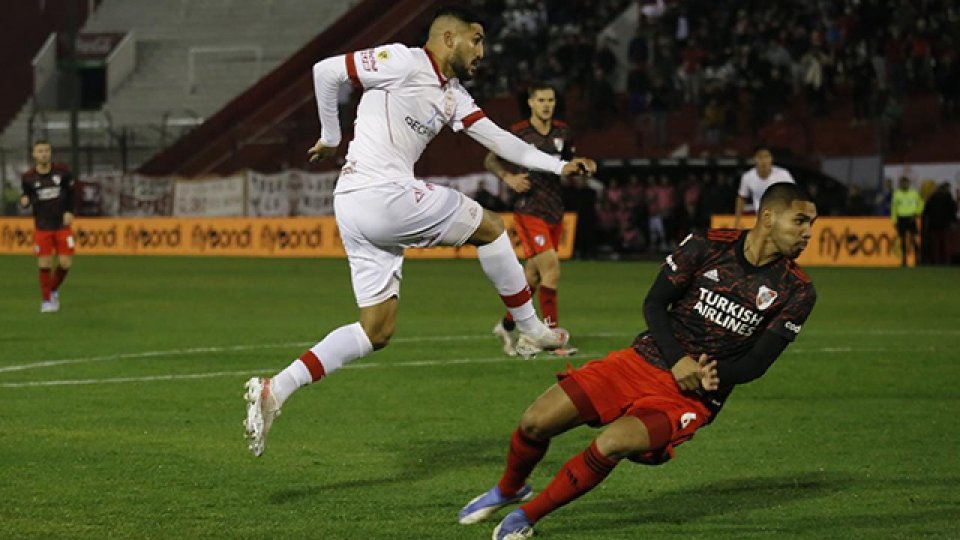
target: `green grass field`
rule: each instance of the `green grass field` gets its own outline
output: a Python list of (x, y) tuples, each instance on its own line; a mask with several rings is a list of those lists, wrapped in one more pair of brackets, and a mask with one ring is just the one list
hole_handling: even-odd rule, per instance
[[(475, 261), (408, 261), (394, 344), (297, 393), (286, 405), (261, 459), (251, 457), (242, 438), (242, 384), (250, 375), (275, 373), (333, 328), (356, 319), (347, 266), (343, 260), (281, 260), (79, 257), (63, 291), (61, 313), (40, 315), (33, 258), (0, 256), (0, 538), (160, 538), (487, 539), (495, 523), (463, 527), (455, 522), (459, 507), (499, 478), (509, 436), (523, 408), (551, 383), (568, 360), (551, 358), (526, 361), (504, 358), (489, 331), (502, 309)], [(622, 463), (598, 489), (539, 523), (539, 539), (733, 538), (960, 538), (960, 357), (960, 272), (956, 269), (810, 269), (820, 301), (803, 333), (765, 377), (738, 390), (719, 419), (679, 449), (677, 459), (659, 469)], [(561, 297), (562, 322), (583, 352), (574, 365), (627, 345), (643, 325), (639, 306), (657, 268), (653, 263), (565, 263)], [(532, 480), (540, 490), (564, 461), (587, 446), (595, 432), (585, 427), (558, 438)]]

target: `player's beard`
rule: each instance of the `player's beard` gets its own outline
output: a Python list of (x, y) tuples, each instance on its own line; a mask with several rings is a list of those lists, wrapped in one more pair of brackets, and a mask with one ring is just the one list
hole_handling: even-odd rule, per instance
[(473, 79), (475, 71), (472, 74), (470, 70), (472, 64), (467, 64), (462, 58), (456, 58), (451, 64), (451, 68), (452, 68), (456, 77), (462, 81), (468, 81)]

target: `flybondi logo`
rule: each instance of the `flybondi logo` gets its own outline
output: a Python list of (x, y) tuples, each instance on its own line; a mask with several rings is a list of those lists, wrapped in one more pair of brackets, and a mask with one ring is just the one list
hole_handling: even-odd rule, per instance
[(323, 245), (323, 235), (321, 226), (317, 225), (311, 228), (298, 229), (279, 226), (267, 226), (262, 229), (260, 236), (260, 242), (261, 246), (271, 252), (288, 250), (305, 249), (320, 249)]
[(11, 249), (29, 247), (33, 245), (33, 228), (23, 228), (4, 225), (0, 231), (0, 247), (7, 249)]
[(820, 255), (826, 256), (836, 261), (842, 254), (853, 257), (869, 257), (896, 256), (894, 249), (896, 239), (888, 233), (874, 233), (858, 234), (845, 227), (841, 233), (830, 227), (821, 227), (819, 237), (819, 249)]
[(252, 243), (252, 229), (250, 225), (240, 228), (220, 228), (212, 226), (204, 226), (198, 225), (193, 228), (191, 235), (192, 245), (201, 251), (230, 249), (233, 248), (245, 249), (250, 247)]

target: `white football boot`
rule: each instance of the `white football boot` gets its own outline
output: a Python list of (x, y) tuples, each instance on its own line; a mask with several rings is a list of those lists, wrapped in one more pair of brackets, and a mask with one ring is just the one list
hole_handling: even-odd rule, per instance
[(503, 352), (508, 356), (513, 357), (517, 355), (516, 346), (517, 341), (514, 332), (509, 331), (504, 327), (502, 319), (493, 327), (492, 333), (501, 340)]
[(545, 327), (547, 329), (538, 336), (534, 336), (521, 332), (515, 348), (518, 355), (525, 359), (529, 359), (533, 358), (540, 352), (546, 350), (550, 351), (562, 348), (566, 346), (569, 340), (569, 335), (566, 330), (560, 328), (552, 329)]
[(245, 396), (247, 403), (247, 415), (244, 424), (249, 449), (257, 458), (263, 454), (267, 435), (275, 418), (280, 415), (280, 405), (271, 390), (271, 379), (255, 377), (248, 380), (245, 385), (246, 389)]

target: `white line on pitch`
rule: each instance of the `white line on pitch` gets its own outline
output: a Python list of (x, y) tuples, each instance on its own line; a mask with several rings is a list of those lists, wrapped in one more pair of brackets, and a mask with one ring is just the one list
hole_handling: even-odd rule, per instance
[[(46, 360), (0, 367), (0, 373), (14, 372), (32, 369), (65, 365), (131, 359), (194, 355), (212, 353), (222, 353), (302, 347), (314, 346), (314, 342), (283, 342), (277, 343), (224, 346), (208, 346), (114, 354), (85, 357)], [(929, 329), (927, 330), (874, 330), (852, 331), (810, 331), (804, 334), (823, 335), (960, 335), (960, 330), (945, 330)], [(442, 342), (491, 340), (490, 334), (474, 334), (470, 335), (424, 336), (397, 337), (391, 341), (394, 343)], [(621, 337), (632, 340), (633, 334), (626, 334), (618, 332), (600, 332), (594, 333), (578, 334), (582, 337)], [(823, 348), (817, 352), (852, 352), (855, 350), (845, 347)], [(884, 352), (892, 349), (882, 348), (877, 350), (869, 351), (862, 349), (855, 349), (859, 352)], [(909, 349), (902, 352), (916, 352), (918, 349)], [(922, 352), (936, 349), (919, 349)], [(795, 349), (790, 352), (801, 352)], [(629, 344), (625, 340), (624, 347)]]
[[(13, 383), (0, 383), (0, 388), (13, 388), (82, 385), (114, 383), (147, 382), (177, 380), (202, 379), (229, 376), (239, 376), (270, 372), (271, 368), (257, 370), (225, 371), (190, 374), (172, 374), (136, 377), (126, 377), (91, 379), (32, 381)], [(400, 368), (511, 362), (544, 362), (542, 358), (537, 360), (527, 361), (500, 356), (483, 358), (464, 358), (410, 361), (393, 363), (361, 362), (344, 366), (344, 369)], [(797, 354), (830, 353), (920, 352), (936, 352), (940, 350), (935, 347), (929, 347), (894, 349), (879, 347), (871, 348), (823, 347), (812, 349), (799, 348), (786, 351)], [(593, 351), (586, 351), (576, 357), (583, 360), (598, 358), (604, 353)], [(545, 360), (562, 360), (569, 361), (570, 357), (551, 357), (547, 356)]]

